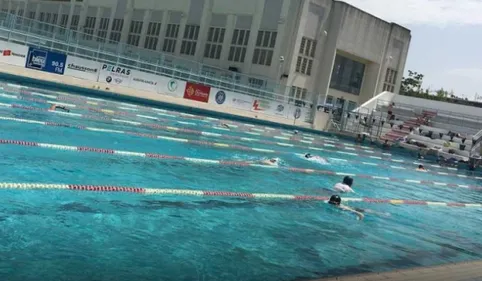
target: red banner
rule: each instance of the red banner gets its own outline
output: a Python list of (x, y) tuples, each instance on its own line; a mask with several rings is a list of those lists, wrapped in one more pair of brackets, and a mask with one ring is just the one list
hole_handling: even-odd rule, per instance
[(201, 102), (208, 103), (210, 92), (210, 86), (208, 86), (187, 82), (184, 94), (184, 98), (186, 99), (193, 100)]

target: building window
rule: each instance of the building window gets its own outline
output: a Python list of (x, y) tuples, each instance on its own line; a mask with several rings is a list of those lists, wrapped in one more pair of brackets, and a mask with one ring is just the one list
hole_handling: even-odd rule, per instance
[(95, 26), (96, 18), (94, 17), (86, 17), (85, 25), (84, 30), (84, 39), (87, 40), (92, 40), (93, 35)]
[(306, 88), (302, 88), (294, 86), (292, 86), (290, 93), (289, 99), (289, 103), (295, 102), (297, 105), (301, 105), (307, 98), (308, 92)]
[(253, 88), (264, 88), (266, 83), (266, 81), (261, 79), (250, 77), (248, 80), (249, 86)]
[(186, 25), (185, 27), (183, 39), (180, 53), (183, 54), (187, 55), (194, 56), (195, 54), (197, 43), (199, 32), (200, 27), (197, 25)]
[(167, 26), (163, 47), (163, 52), (174, 53), (175, 51), (178, 36), (179, 30), (179, 24), (168, 24)]
[(122, 19), (114, 19), (113, 22), (111, 29), (110, 37), (109, 39), (110, 43), (116, 43), (120, 42), (122, 29), (123, 29), (124, 20)]
[(395, 86), (398, 72), (397, 71), (390, 68), (388, 68), (386, 72), (385, 80), (384, 82), (383, 91), (386, 91), (394, 93), (395, 91)]
[(351, 111), (355, 109), (356, 109), (357, 105), (357, 103), (352, 101), (349, 101), (348, 104), (347, 110), (350, 111)]
[(233, 33), (233, 35), (230, 49), (228, 59), (229, 61), (238, 62), (244, 63), (245, 58), (247, 49), (248, 41), (249, 43), (250, 30), (236, 29), (235, 29)]
[(144, 48), (154, 50), (156, 50), (158, 44), (161, 27), (161, 23), (159, 22), (150, 22), (147, 30), (146, 37), (144, 45)]
[(277, 32), (267, 31), (259, 31), (257, 36), (256, 47), (254, 51), (252, 63), (255, 64), (262, 65), (271, 66), (273, 54), (277, 36)]
[(68, 14), (62, 14), (61, 17), (60, 22), (60, 26), (65, 28), (67, 26), (68, 20)]
[(141, 21), (131, 21), (127, 42), (128, 45), (137, 46), (139, 45), (140, 37), (142, 30), (143, 22)]
[(79, 22), (80, 16), (78, 15), (73, 15), (71, 21), (70, 29), (73, 30), (77, 30)]
[(359, 95), (361, 88), (364, 74), (365, 66), (364, 64), (350, 59), (337, 54), (335, 60), (330, 84), (330, 88), (336, 89), (342, 91), (356, 95)]
[(325, 104), (329, 104), (332, 105), (333, 103), (333, 96), (329, 95), (327, 95), (326, 99)]
[[(34, 18), (35, 20), (35, 13), (36, 15), (35, 11), (30, 11), (28, 15), (28, 18), (33, 20)], [(3, 11), (6, 12), (6, 10)]]
[(19, 9), (18, 14), (16, 14), (20, 17), (23, 17), (24, 11), (23, 9)]
[(109, 22), (110, 19), (108, 18), (101, 18), (99, 24), (99, 26), (97, 34), (97, 41), (100, 42), (105, 42), (106, 37), (107, 37)]
[(303, 37), (301, 42), (295, 70), (297, 73), (301, 73), (310, 76), (312, 72), (313, 63), (315, 55), (317, 42), (316, 40), (308, 39), (310, 38)]
[(209, 58), (216, 59), (220, 59), (221, 55), (222, 47), (222, 45), (224, 41), (225, 32), (225, 28), (211, 27), (210, 28), (208, 34), (207, 42), (205, 46), (204, 57)]

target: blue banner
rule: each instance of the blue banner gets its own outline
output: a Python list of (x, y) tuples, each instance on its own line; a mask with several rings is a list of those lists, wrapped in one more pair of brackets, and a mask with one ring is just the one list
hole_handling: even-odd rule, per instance
[(26, 63), (25, 67), (27, 68), (63, 75), (66, 63), (67, 56), (64, 54), (36, 48), (30, 46), (28, 51)]

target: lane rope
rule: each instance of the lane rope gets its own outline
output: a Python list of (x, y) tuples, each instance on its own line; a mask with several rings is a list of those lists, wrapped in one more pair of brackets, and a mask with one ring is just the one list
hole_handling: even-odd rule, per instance
[[(242, 123), (248, 132), (239, 130), (235, 131), (222, 127), (216, 127), (205, 125), (200, 125), (202, 127), (210, 128), (218, 130), (236, 132), (258, 136), (263, 136), (258, 132), (265, 132), (264, 136), (271, 137), (277, 139), (308, 144), (317, 144), (325, 142), (330, 142), (338, 145), (353, 146), (366, 150), (373, 150), (372, 148), (364, 146), (360, 146), (344, 143), (337, 142), (330, 138), (316, 135), (308, 134), (305, 136), (296, 135), (292, 133), (286, 133), (279, 129), (280, 136), (275, 136), (271, 134), (277, 130), (275, 129), (264, 126), (265, 130), (255, 128), (249, 124)], [(172, 114), (159, 113), (156, 109), (158, 115), (175, 118), (176, 116), (211, 123), (211, 121), (206, 117), (185, 113), (163, 110), (163, 112), (168, 112)], [(114, 111), (105, 109), (95, 109), (87, 107), (79, 107), (93, 112), (126, 116), (139, 117), (139, 115), (131, 112)], [(59, 97), (26, 91), (21, 91), (18, 93), (30, 96), (36, 95), (47, 98), (58, 99)], [(72, 99), (64, 98), (62, 100), (73, 102), (81, 102), (85, 104), (93, 104), (86, 99), (84, 101), (79, 97), (73, 97)], [(114, 107), (132, 111), (132, 107), (137, 107), (139, 106), (128, 104), (120, 103), (130, 107), (126, 107), (110, 105)], [(222, 122), (218, 124), (226, 123), (235, 128), (239, 128), (239, 126), (228, 122)], [(150, 112), (154, 111), (155, 108), (144, 107), (140, 107)], [(31, 101), (40, 101), (35, 99)], [(64, 104), (66, 107), (70, 104)], [(199, 125), (191, 123), (190, 125)], [(112, 104), (116, 102), (108, 102)], [(314, 141), (318, 139), (318, 143)], [(71, 106), (75, 107), (75, 105), (69, 105)]]
[(160, 161), (166, 161), (171, 160), (182, 161), (197, 164), (229, 166), (244, 167), (253, 167), (262, 168), (270, 170), (281, 170), (289, 172), (298, 173), (309, 174), (356, 177), (368, 179), (381, 180), (395, 182), (402, 182), (421, 185), (430, 185), (438, 187), (443, 187), (460, 188), (476, 190), (482, 190), (482, 187), (431, 181), (407, 179), (369, 175), (365, 174), (356, 174), (341, 172), (336, 172), (328, 170), (310, 169), (291, 167), (284, 167), (264, 165), (246, 161), (215, 160), (211, 159), (184, 157), (180, 156), (164, 155), (156, 153), (151, 153), (135, 152), (101, 148), (85, 147), (72, 146), (46, 143), (42, 143), (26, 141), (0, 139), (0, 144), (9, 145), (13, 145), (29, 147), (36, 147), (54, 150), (86, 152), (104, 154), (117, 155), (131, 157), (148, 158)]
[[(250, 138), (203, 131), (193, 129), (183, 128), (138, 122), (114, 118), (80, 114), (78, 113), (55, 111), (43, 108), (34, 107), (15, 104), (8, 104), (0, 103), (0, 107), (6, 107), (30, 111), (36, 111), (49, 112), (55, 114), (92, 120), (109, 121), (116, 123), (120, 123), (124, 125), (141, 126), (152, 129), (172, 131), (180, 133), (183, 133), (195, 135), (201, 135), (207, 137), (214, 137), (251, 142), (257, 142), (265, 144), (274, 145), (285, 147), (296, 147), (311, 150), (315, 150), (320, 151), (320, 149), (315, 147), (298, 145), (288, 143), (265, 140), (254, 138)], [(375, 152), (372, 150), (362, 150), (366, 153), (356, 154), (358, 153), (338, 151), (339, 148), (351, 151), (361, 150), (350, 146), (345, 146), (337, 144), (319, 144), (324, 147), (341, 154), (355, 156), (362, 155), (372, 157), (370, 158), (385, 160), (389, 154)], [(166, 120), (156, 118), (156, 120), (161, 122)], [(179, 123), (184, 123), (181, 121), (176, 121)]]
[[(63, 123), (50, 122), (28, 119), (23, 119), (0, 116), (0, 120), (17, 122), (62, 128), (72, 128), (82, 130), (104, 133), (109, 133), (122, 134), (146, 138), (163, 140), (167, 141), (185, 143), (216, 148), (236, 150), (258, 152), (258, 153), (279, 154), (296, 154), (291, 152), (268, 149), (257, 148), (218, 142), (201, 141), (183, 138), (179, 138), (128, 131), (118, 130), (103, 128), (80, 126)], [(407, 170), (407, 168), (400, 166), (389, 166), (382, 164), (353, 160), (349, 161), (345, 159), (333, 158), (326, 158), (336, 162), (353, 163), (370, 166), (377, 166), (392, 169)], [(427, 173), (438, 175), (472, 179), (482, 180), (482, 177), (464, 175), (462, 174), (438, 172), (434, 171), (428, 171)], [(297, 154), (301, 157), (305, 156), (302, 154)]]
[[(327, 202), (330, 198), (325, 196), (301, 195), (262, 193), (239, 192), (221, 191), (202, 190), (180, 189), (166, 189), (135, 187), (128, 187), (107, 185), (90, 185), (68, 184), (25, 183), (20, 183), (0, 182), (0, 189), (9, 190), (68, 190), (77, 191), (100, 192), (115, 192), (147, 195), (170, 196), (175, 195), (180, 196), (203, 197), (241, 198), (246, 199), (273, 200), (313, 201)], [(377, 204), (408, 205), (417, 206), (452, 207), (459, 207), (482, 208), (482, 204), (478, 203), (442, 202), (423, 201), (417, 200), (393, 199), (360, 198), (345, 197), (341, 198), (343, 202), (359, 202)]]

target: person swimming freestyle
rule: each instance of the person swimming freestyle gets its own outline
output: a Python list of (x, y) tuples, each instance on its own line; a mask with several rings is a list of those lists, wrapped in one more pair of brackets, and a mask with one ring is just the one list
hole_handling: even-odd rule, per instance
[(336, 191), (343, 193), (355, 192), (351, 187), (353, 184), (354, 179), (348, 176), (345, 176), (342, 183), (338, 183), (332, 188)]
[(338, 195), (332, 195), (327, 203), (334, 206), (342, 210), (351, 212), (356, 215), (359, 220), (363, 220), (364, 218), (364, 214), (354, 209), (347, 206), (341, 204), (341, 197)]

